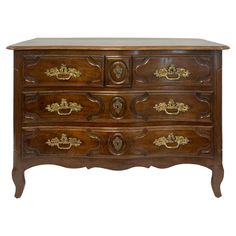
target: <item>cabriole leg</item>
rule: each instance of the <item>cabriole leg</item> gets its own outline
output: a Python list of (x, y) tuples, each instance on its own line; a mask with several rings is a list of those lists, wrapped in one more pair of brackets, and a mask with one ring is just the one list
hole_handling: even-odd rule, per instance
[(15, 193), (15, 197), (17, 198), (21, 197), (22, 194), (24, 189), (25, 183), (24, 170), (22, 170), (18, 168), (14, 167), (12, 171), (12, 175), (13, 181), (15, 185), (16, 190)]
[(220, 197), (222, 196), (220, 188), (220, 186), (224, 176), (224, 170), (222, 165), (219, 165), (215, 166), (212, 170), (212, 176), (211, 183), (213, 191), (216, 197)]

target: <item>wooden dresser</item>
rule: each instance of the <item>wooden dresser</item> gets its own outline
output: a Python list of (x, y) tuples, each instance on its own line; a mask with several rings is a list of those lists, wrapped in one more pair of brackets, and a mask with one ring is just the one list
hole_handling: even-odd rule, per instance
[(44, 164), (54, 164), (72, 168), (87, 167), (101, 167), (116, 170), (121, 170), (136, 166), (164, 168), (183, 163), (202, 165), (212, 170), (211, 184), (216, 198), (221, 196), (220, 185), (223, 178), (222, 153), (221, 98), (222, 50), (229, 48), (224, 45), (198, 39), (175, 39), (87, 38), (55, 39), (38, 38), (9, 46), (8, 49), (14, 49), (14, 155), (13, 180), (16, 186), (16, 197), (20, 197), (25, 185), (24, 170), (34, 166)]

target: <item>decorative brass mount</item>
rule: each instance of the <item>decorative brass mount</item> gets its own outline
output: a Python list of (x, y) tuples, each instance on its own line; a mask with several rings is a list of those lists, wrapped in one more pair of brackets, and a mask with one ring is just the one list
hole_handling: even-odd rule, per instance
[(182, 77), (184, 78), (188, 78), (190, 74), (190, 72), (184, 68), (176, 68), (175, 65), (170, 65), (169, 67), (165, 68), (157, 69), (154, 74), (157, 78), (163, 78), (163, 77), (167, 79), (172, 81), (174, 80), (178, 80)]
[(74, 68), (69, 68), (64, 64), (62, 64), (60, 68), (54, 67), (46, 70), (45, 73), (46, 75), (50, 77), (54, 77), (54, 76), (59, 80), (70, 80), (72, 77), (77, 78), (81, 76), (81, 72), (78, 70)]
[[(185, 145), (189, 143), (189, 139), (187, 137), (181, 136), (176, 136), (172, 133), (171, 133), (166, 137), (163, 136), (159, 138), (154, 140), (153, 144), (159, 147), (163, 145), (167, 148), (170, 149), (175, 149), (179, 148), (180, 145)], [(171, 145), (175, 143), (176, 143), (176, 145)]]

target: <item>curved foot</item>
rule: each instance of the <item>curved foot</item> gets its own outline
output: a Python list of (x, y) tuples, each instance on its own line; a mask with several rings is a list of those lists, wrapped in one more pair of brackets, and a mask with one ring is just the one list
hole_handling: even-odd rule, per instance
[(213, 168), (215, 169), (212, 169), (212, 176), (211, 183), (213, 191), (216, 197), (218, 197), (218, 198), (222, 196), (220, 188), (220, 186), (224, 176), (224, 170), (222, 165), (220, 165)]
[(21, 197), (22, 194), (24, 189), (25, 183), (24, 171), (23, 171), (19, 169), (14, 167), (12, 171), (12, 175), (13, 181), (15, 185), (16, 189), (15, 193), (15, 197), (17, 198)]

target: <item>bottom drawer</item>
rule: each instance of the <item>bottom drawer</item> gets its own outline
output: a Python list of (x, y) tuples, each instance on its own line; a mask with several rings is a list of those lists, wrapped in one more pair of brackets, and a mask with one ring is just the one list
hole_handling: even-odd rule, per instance
[(192, 156), (213, 157), (213, 131), (212, 127), (177, 126), (132, 128), (128, 127), (117, 128), (109, 127), (111, 128), (95, 127), (92, 128), (86, 127), (81, 128), (80, 127), (55, 127), (23, 128), (22, 135), (23, 143), (22, 148), (23, 158), (32, 158), (38, 156), (48, 158), (52, 157), (71, 158), (108, 158), (121, 159), (174, 156)]

